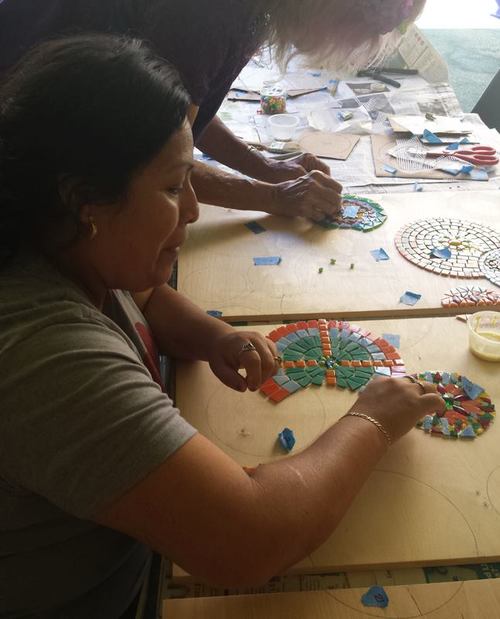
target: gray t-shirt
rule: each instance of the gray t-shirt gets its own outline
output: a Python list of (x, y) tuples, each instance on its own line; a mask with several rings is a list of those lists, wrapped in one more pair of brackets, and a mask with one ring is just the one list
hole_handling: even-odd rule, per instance
[(157, 356), (148, 326), (128, 293), (113, 291), (103, 312), (96, 309), (83, 292), (40, 257), (25, 255), (0, 273), (0, 617), (24, 617), (78, 619), (113, 619), (123, 613), (137, 593), (149, 559), (149, 550), (134, 539), (91, 522), (92, 515), (136, 484), (193, 436), (195, 430), (181, 418), (177, 409), (154, 379), (159, 380)]

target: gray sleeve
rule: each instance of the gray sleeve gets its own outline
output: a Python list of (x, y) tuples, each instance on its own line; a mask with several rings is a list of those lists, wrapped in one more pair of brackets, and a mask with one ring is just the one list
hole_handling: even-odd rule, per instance
[(69, 322), (48, 327), (20, 343), (0, 358), (0, 402), (0, 434), (2, 446), (0, 450), (0, 468), (7, 481), (44, 497), (67, 512), (81, 518), (89, 518), (146, 476), (195, 434), (195, 430), (182, 418), (170, 399), (151, 378), (146, 368), (123, 336), (104, 325), (87, 322)]

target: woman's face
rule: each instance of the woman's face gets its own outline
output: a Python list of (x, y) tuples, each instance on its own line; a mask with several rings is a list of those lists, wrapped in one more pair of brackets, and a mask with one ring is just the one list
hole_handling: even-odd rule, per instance
[(186, 237), (186, 226), (198, 219), (199, 213), (197, 200), (191, 184), (190, 177), (193, 164), (193, 144), (191, 128), (187, 122), (173, 135), (155, 158), (133, 177), (125, 197), (114, 204), (89, 207), (89, 214), (93, 217), (97, 232), (93, 239), (85, 239), (86, 262), (92, 271), (92, 278), (97, 277), (107, 290), (113, 288), (134, 291), (141, 291), (161, 285), (169, 279), (180, 248)]

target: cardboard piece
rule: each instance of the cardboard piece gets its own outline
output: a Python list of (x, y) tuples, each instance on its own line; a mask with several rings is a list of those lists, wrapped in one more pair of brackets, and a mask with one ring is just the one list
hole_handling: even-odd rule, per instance
[(434, 120), (429, 120), (423, 115), (396, 115), (394, 116), (389, 116), (389, 121), (394, 131), (401, 132), (409, 132), (415, 135), (422, 135), (425, 129), (437, 135), (442, 134), (446, 134), (463, 135), (471, 133), (471, 128), (468, 124), (463, 122), (460, 118), (445, 116), (435, 116)]
[(299, 140), (299, 144), (305, 152), (309, 152), (319, 157), (341, 160), (346, 160), (359, 141), (360, 137), (356, 135), (335, 133), (320, 131), (313, 131), (303, 134)]
[[(370, 135), (376, 177), (420, 178), (424, 179), (447, 180), (451, 178), (458, 180), (488, 180), (489, 176), (477, 176), (461, 172), (453, 176), (441, 170), (435, 169), (426, 169), (414, 171), (407, 171), (398, 169), (397, 163), (397, 159), (388, 154), (388, 151), (397, 146), (395, 137), (379, 134)], [(391, 168), (396, 168), (396, 172), (392, 173), (388, 171)], [(454, 163), (450, 161), (450, 164)]]

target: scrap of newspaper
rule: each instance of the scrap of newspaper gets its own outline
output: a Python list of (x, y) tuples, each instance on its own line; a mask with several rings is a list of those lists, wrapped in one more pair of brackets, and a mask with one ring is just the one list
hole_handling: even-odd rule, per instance
[[(417, 192), (425, 185), (426, 190), (440, 190), (446, 183), (458, 190), (472, 190), (500, 188), (500, 165), (490, 176), (488, 183), (473, 180), (401, 178), (376, 176), (369, 136), (374, 133), (387, 133), (389, 115), (413, 115), (422, 117), (429, 114), (439, 117), (454, 117), (463, 119), (475, 142), (494, 146), (500, 151), (500, 136), (497, 131), (488, 129), (476, 114), (464, 115), (454, 91), (447, 82), (447, 68), (440, 56), (417, 28), (411, 27), (402, 41), (396, 54), (384, 65), (417, 68), (419, 75), (397, 75), (401, 85), (398, 89), (364, 78), (353, 78), (338, 82), (330, 72), (323, 70), (301, 69), (302, 60), (296, 58), (286, 76), (272, 63), (267, 50), (256, 57), (246, 66), (232, 87), (257, 93), (265, 81), (272, 81), (290, 89), (319, 88), (316, 92), (287, 100), (287, 112), (299, 117), (300, 123), (294, 139), (300, 138), (301, 132), (311, 128), (328, 132), (358, 134), (361, 138), (346, 162), (326, 159), (333, 176), (349, 190), (359, 189), (375, 193), (406, 191), (413, 185)], [(219, 112), (219, 116), (237, 136), (247, 142), (267, 145), (273, 141), (267, 127), (267, 117), (259, 113), (259, 98), (252, 101), (225, 101)], [(337, 82), (334, 91), (330, 86), (332, 82)], [(211, 160), (212, 165), (221, 166)]]

